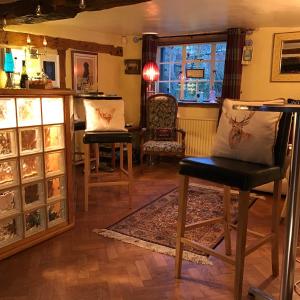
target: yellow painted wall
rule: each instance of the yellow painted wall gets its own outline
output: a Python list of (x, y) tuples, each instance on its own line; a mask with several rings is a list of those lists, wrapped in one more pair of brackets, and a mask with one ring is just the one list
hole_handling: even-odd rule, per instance
[(293, 98), (300, 99), (300, 82), (270, 82), (273, 45), (273, 37), (274, 33), (300, 31), (300, 27), (292, 28), (272, 28), (260, 28), (254, 31), (254, 32), (250, 37), (253, 41), (253, 58), (250, 64), (243, 67), (242, 82), (241, 91), (242, 89), (241, 99), (245, 100), (266, 99), (272, 99), (280, 97), (289, 98)]

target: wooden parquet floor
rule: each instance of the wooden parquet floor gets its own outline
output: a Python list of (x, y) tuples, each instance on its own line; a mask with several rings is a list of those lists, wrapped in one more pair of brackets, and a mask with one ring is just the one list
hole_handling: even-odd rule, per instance
[[(183, 278), (179, 280), (174, 280), (174, 258), (110, 239), (101, 237), (91, 231), (95, 228), (105, 228), (130, 213), (127, 204), (127, 190), (123, 188), (98, 188), (94, 189), (90, 198), (89, 212), (84, 214), (82, 203), (83, 196), (82, 185), (82, 170), (77, 170), (76, 182), (77, 198), (77, 204), (76, 225), (74, 229), (61, 235), (13, 256), (0, 262), (0, 300), (95, 300), (133, 300), (137, 299), (146, 300), (183, 299), (228, 300), (232, 299), (233, 283), (233, 268), (217, 259), (212, 258), (213, 266), (198, 265), (190, 262), (183, 262)], [(156, 198), (177, 186), (177, 164), (165, 162), (153, 167), (146, 168), (143, 175), (135, 168), (135, 184), (133, 202), (133, 210)], [(246, 261), (244, 288), (245, 300), (250, 285), (262, 288), (277, 299), (279, 288), (279, 280), (271, 277), (270, 255), (269, 246), (267, 245), (249, 256)], [(270, 207), (268, 199), (257, 201), (250, 211), (250, 226), (256, 230), (268, 232), (270, 217)], [(300, 279), (300, 267), (297, 267), (296, 279)]]

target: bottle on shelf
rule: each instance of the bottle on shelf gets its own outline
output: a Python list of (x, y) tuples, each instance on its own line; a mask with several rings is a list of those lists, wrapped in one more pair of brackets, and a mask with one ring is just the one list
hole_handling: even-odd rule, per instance
[(28, 73), (27, 75), (25, 60), (22, 60), (22, 71), (20, 81), (20, 88), (27, 88), (28, 86)]

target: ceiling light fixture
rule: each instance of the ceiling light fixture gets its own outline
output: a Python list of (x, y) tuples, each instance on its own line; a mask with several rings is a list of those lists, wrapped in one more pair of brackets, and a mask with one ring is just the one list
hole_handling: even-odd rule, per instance
[(41, 16), (42, 15), (41, 8), (40, 4), (38, 4), (36, 8), (35, 14), (37, 15), (35, 16)]
[(85, 0), (80, 0), (79, 3), (79, 8), (82, 10), (86, 8), (86, 5)]

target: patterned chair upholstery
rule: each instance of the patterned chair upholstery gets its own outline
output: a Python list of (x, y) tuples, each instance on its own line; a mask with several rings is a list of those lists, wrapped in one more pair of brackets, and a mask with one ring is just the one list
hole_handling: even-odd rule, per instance
[[(185, 131), (176, 128), (177, 111), (178, 109), (177, 100), (172, 95), (164, 94), (156, 94), (149, 97), (146, 104), (146, 116), (147, 128), (142, 128), (141, 141), (140, 159), (142, 167), (143, 163), (143, 159), (144, 155), (167, 156), (173, 156), (184, 157), (185, 149)], [(178, 132), (181, 134), (181, 139), (179, 140)]]

